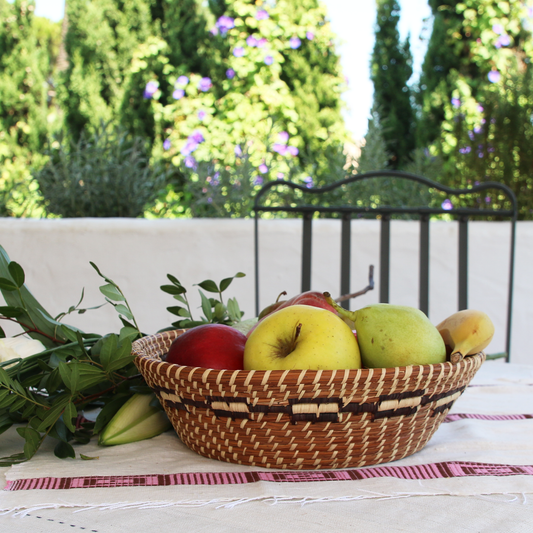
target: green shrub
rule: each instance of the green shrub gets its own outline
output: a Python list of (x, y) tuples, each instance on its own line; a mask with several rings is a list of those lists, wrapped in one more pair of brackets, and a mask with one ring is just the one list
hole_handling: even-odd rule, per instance
[(120, 128), (103, 125), (92, 134), (83, 133), (77, 143), (61, 138), (55, 141), (47, 152), (50, 160), (34, 175), (44, 199), (44, 204), (47, 212), (64, 217), (137, 217), (142, 215), (145, 209), (155, 198), (159, 190), (163, 187), (166, 174), (163, 168), (158, 164), (151, 164), (148, 151), (144, 139), (130, 136)]

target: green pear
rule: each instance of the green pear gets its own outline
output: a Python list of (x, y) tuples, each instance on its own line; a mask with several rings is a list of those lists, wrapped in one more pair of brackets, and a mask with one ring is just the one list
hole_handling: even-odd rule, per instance
[(347, 316), (354, 321), (363, 365), (368, 368), (383, 368), (442, 363), (446, 361), (446, 348), (442, 337), (437, 329), (423, 312), (413, 307), (384, 304), (374, 304), (352, 312), (344, 310)]

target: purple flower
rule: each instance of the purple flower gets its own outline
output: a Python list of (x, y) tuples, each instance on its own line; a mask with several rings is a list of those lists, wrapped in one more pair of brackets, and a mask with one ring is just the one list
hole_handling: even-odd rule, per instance
[(206, 112), (203, 110), (199, 110), (197, 114), (199, 120), (202, 121), (203, 121), (206, 115)]
[(145, 99), (151, 99), (153, 96), (157, 91), (159, 87), (159, 86), (158, 82), (154, 81), (149, 81), (146, 85), (144, 90), (143, 97)]
[(235, 47), (233, 51), (233, 55), (236, 57), (241, 57), (245, 55), (245, 51), (243, 47)]
[(185, 95), (185, 91), (182, 89), (175, 89), (172, 95), (175, 100), (179, 100)]
[(481, 133), (483, 130), (482, 126), (480, 125), (474, 127), (474, 132), (477, 134)]
[(453, 107), (458, 108), (461, 106), (461, 102), (460, 99), (456, 98), (452, 98), (451, 101)]
[(313, 178), (310, 176), (308, 176), (303, 179), (303, 180), (307, 187), (309, 188), (313, 187)]
[(256, 12), (256, 19), (259, 20), (264, 20), (269, 18), (269, 14), (266, 10), (262, 9), (261, 9)]
[(283, 131), (278, 134), (278, 138), (280, 142), (285, 144), (287, 143), (289, 139), (289, 134), (285, 131)]
[(479, 104), (478, 104), (477, 109), (481, 114), (484, 110), (483, 106)]
[(241, 148), (240, 145), (236, 145), (234, 151), (235, 155), (238, 157), (242, 157), (243, 153)]
[(285, 156), (287, 153), (287, 145), (279, 143), (274, 143), (272, 147), (272, 150), (278, 153), (283, 156)]
[(471, 147), (469, 146), (465, 146), (467, 147), (460, 148), (459, 151), (462, 154), (467, 154), (471, 152)]
[(491, 70), (488, 75), (488, 78), (491, 83), (497, 83), (500, 79), (501, 75), (499, 71), (497, 70)]
[(187, 155), (184, 160), (184, 163), (187, 168), (191, 168), (196, 169), (197, 167), (197, 163), (194, 157), (190, 155)]
[(228, 79), (233, 79), (235, 76), (235, 72), (232, 68), (228, 68), (226, 72), (226, 75)]
[(310, 31), (309, 30), (306, 34), (306, 38), (309, 40), (313, 40), (314, 38), (314, 33)]
[(470, 130), (469, 129), (468, 134), (469, 138), (472, 140), (474, 140), (474, 132)]
[(272, 56), (271, 55), (267, 55), (264, 60), (265, 64), (267, 65), (271, 65), (273, 62), (274, 61)]
[(195, 130), (189, 137), (188, 139), (198, 144), (202, 143), (205, 140), (201, 132), (197, 130)]
[(185, 144), (182, 148), (180, 152), (182, 155), (187, 156), (189, 155), (197, 149), (198, 145), (199, 144), (195, 142), (189, 138)]
[(289, 40), (289, 45), (292, 49), (296, 49), (300, 47), (301, 45), (301, 41), (297, 36), (293, 37)]
[(291, 145), (287, 147), (287, 149), (288, 153), (293, 156), (297, 156), (299, 152), (298, 148), (294, 146)]
[(246, 42), (248, 46), (253, 47), (257, 46), (258, 42), (258, 40), (252, 35), (250, 35), (246, 40)]
[(187, 76), (183, 75), (181, 77), (180, 75), (176, 81), (175, 86), (185, 86), (189, 83), (189, 79)]
[(234, 19), (228, 16), (224, 15), (223, 15), (216, 21), (216, 26), (220, 31), (223, 34), (227, 33), (228, 30), (233, 28), (235, 27), (234, 20)]
[(259, 171), (263, 174), (267, 173), (268, 172), (268, 168), (266, 164), (262, 163), (258, 168)]
[(203, 79), (202, 77), (198, 84), (198, 89), (203, 92), (205, 92), (209, 90), (212, 86), (212, 82), (210, 78), (208, 77), (204, 77)]
[(498, 38), (495, 44), (495, 47), (499, 49), (500, 48), (503, 46), (508, 46), (510, 43), (510, 39), (509, 35), (505, 34), (504, 34), (499, 37)]
[(263, 37), (257, 41), (257, 47), (262, 48), (268, 43), (268, 41), (267, 39)]
[(278, 172), (277, 177), (278, 180), (282, 180), (284, 177), (284, 173)]
[(165, 150), (169, 150), (171, 147), (171, 142), (169, 138), (166, 138), (163, 144), (163, 149)]
[(501, 35), (504, 31), (504, 29), (502, 25), (500, 24), (493, 24), (492, 28), (493, 32), (499, 35)]
[(259, 176), (255, 176), (253, 181), (254, 185), (261, 185), (263, 182), (263, 178)]
[(443, 210), (449, 210), (453, 209), (453, 205), (451, 201), (449, 199), (445, 199), (441, 205), (441, 206)]
[(486, 203), (490, 203), (491, 201), (491, 199), (488, 195), (486, 198), (485, 196), (485, 201)]

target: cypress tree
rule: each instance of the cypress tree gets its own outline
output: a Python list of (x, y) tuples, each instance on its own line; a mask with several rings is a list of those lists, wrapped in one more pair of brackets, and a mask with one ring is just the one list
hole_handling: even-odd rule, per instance
[(67, 4), (68, 28), (65, 41), (65, 47), (69, 60), (69, 66), (58, 78), (58, 84), (63, 89), (61, 93), (62, 106), (65, 111), (67, 127), (73, 137), (77, 139), (84, 128), (93, 129), (103, 122), (115, 121), (123, 98), (125, 77), (130, 67), (133, 52), (140, 43), (146, 42), (153, 32), (149, 0), (134, 0), (127, 2), (115, 0), (70, 0)]
[(400, 14), (400, 8), (397, 0), (377, 0), (377, 17), (375, 34), (376, 38), (371, 63), (371, 76), (374, 86), (374, 105), (379, 111), (382, 133), (387, 145), (387, 149), (391, 156), (388, 164), (393, 168), (397, 168), (409, 161), (410, 154), (415, 147), (414, 128), (414, 114), (411, 104), (411, 92), (407, 83), (412, 74), (412, 57), (410, 51), (409, 37), (402, 43), (399, 36), (398, 25)]

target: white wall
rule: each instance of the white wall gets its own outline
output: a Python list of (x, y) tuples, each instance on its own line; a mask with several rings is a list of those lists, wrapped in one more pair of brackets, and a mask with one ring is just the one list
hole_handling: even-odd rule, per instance
[[(25, 269), (27, 286), (52, 315), (65, 311), (79, 300), (81, 290), (85, 290), (84, 306), (89, 307), (101, 304), (104, 300), (98, 289), (104, 282), (88, 263), (93, 262), (124, 291), (143, 332), (150, 334), (170, 325), (174, 318), (165, 308), (174, 304), (173, 298), (158, 288), (167, 282), (166, 273), (173, 274), (187, 287), (194, 305), (200, 305), (196, 284), (208, 278), (217, 282), (240, 271), (246, 274), (245, 278), (235, 280), (225, 294), (237, 299), (247, 319), (254, 316), (254, 275), (253, 220), (204, 219), (156, 220), (130, 219), (84, 219), (45, 220), (0, 218), (0, 242), (11, 258)], [(469, 307), (485, 310), (496, 324), (496, 335), (487, 352), (494, 353), (504, 351), (510, 226), (506, 223), (472, 222), (469, 227), (469, 274), (470, 280)], [(300, 292), (301, 221), (296, 220), (264, 220), (260, 222), (261, 308), (272, 302), (282, 290), (292, 296)], [(436, 324), (457, 309), (457, 225), (453, 222), (435, 222), (431, 224), (430, 269), (430, 319)], [(533, 279), (529, 269), (533, 261), (533, 223), (518, 223), (511, 361), (523, 364), (533, 364), (528, 334), (533, 325)], [(393, 221), (391, 232), (391, 303), (418, 306), (418, 223), (409, 221)], [(375, 265), (376, 289), (352, 301), (351, 309), (379, 301), (379, 221), (355, 220), (352, 224), (352, 291), (358, 290), (367, 285), (369, 264)], [(340, 275), (340, 222), (333, 220), (316, 220), (314, 225), (312, 289), (339, 295)], [(107, 305), (100, 309), (69, 317), (65, 320), (88, 332), (105, 333), (119, 331), (120, 322), (111, 306)], [(8, 334), (17, 330), (2, 324)]]

